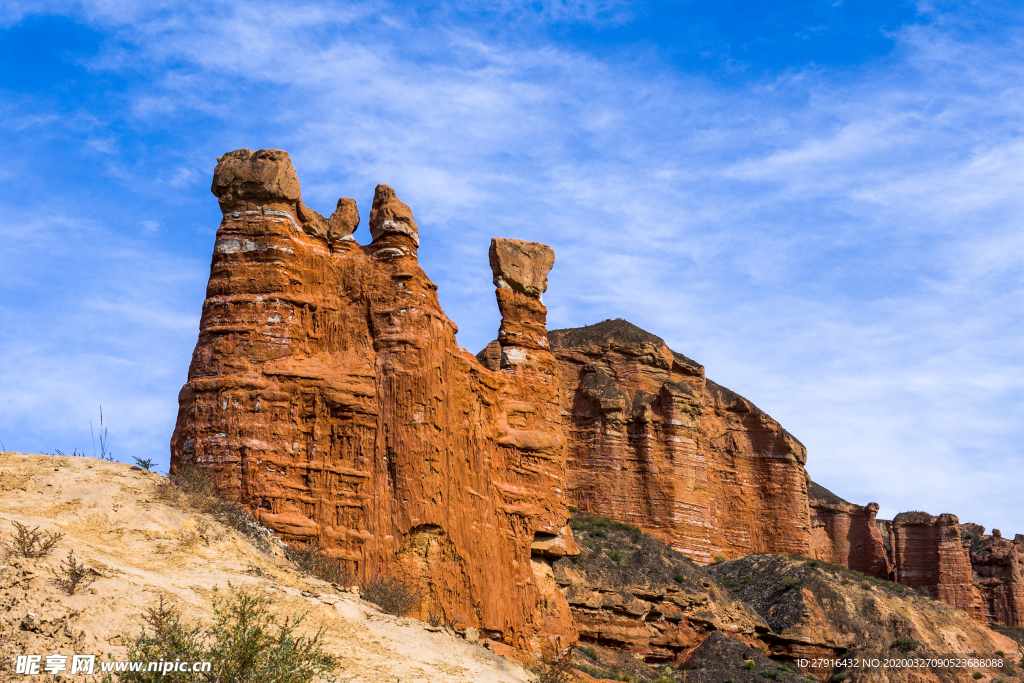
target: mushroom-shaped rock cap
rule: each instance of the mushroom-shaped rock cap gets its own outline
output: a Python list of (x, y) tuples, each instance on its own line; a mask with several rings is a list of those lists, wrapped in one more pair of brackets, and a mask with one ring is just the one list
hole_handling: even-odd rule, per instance
[(419, 247), (418, 229), (411, 210), (405, 203), (398, 199), (394, 190), (387, 185), (379, 184), (376, 188), (369, 219), (369, 225), (371, 237), (374, 241), (387, 234), (403, 234), (411, 237), (415, 245)]
[(282, 150), (265, 150), (251, 151), (247, 149), (240, 149), (228, 153), (219, 158), (214, 174), (211, 190), (218, 198), (223, 207), (244, 200), (294, 202), (301, 201), (300, 185), (293, 165), (287, 152)]
[(360, 222), (360, 217), (355, 199), (342, 198), (338, 200), (336, 209), (328, 220), (328, 237), (333, 241), (344, 239), (352, 234), (357, 228)]
[(494, 278), (494, 285), (500, 289), (511, 289), (538, 299), (546, 291), (548, 284), (547, 274), (554, 265), (555, 255), (551, 247), (543, 244), (511, 239), (495, 238), (490, 242), (489, 259)]

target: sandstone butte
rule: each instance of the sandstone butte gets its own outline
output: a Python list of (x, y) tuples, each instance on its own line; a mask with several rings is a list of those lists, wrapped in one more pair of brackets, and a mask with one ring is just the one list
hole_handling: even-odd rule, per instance
[(427, 593), (418, 615), (425, 620), (430, 612), (522, 651), (556, 651), (577, 640), (569, 609), (551, 574), (550, 558), (575, 552), (564, 491), (565, 441), (562, 434), (556, 362), (547, 347), (545, 307), (540, 300), (555, 255), (544, 245), (495, 239), (490, 252), (501, 319), (501, 370), (489, 370), (455, 342), (456, 327), (440, 309), (436, 287), (417, 264), (418, 228), (411, 211), (386, 184), (377, 186), (369, 217), (370, 245), (359, 245), (352, 236), (360, 221), (355, 201), (343, 198), (328, 219), (303, 205), (298, 180), (287, 152), (237, 150), (218, 159), (212, 187), (222, 210), (200, 329), (171, 444), (173, 471), (189, 463), (208, 469), (221, 491), (244, 502), (261, 522), (289, 543), (317, 544), (363, 577), (397, 573), (418, 583)]
[(502, 320), (497, 339), (475, 357), (456, 344), (456, 327), (440, 309), (436, 289), (417, 262), (419, 232), (411, 211), (387, 185), (378, 185), (369, 217), (371, 244), (360, 246), (352, 236), (361, 220), (354, 200), (343, 198), (327, 219), (303, 204), (297, 176), (286, 152), (237, 150), (219, 158), (212, 189), (223, 210), (198, 337), (171, 444), (173, 470), (190, 464), (209, 469), (221, 491), (242, 501), (261, 522), (289, 543), (317, 544), (364, 578), (393, 572), (415, 581), (426, 590), (419, 617), (433, 613), (521, 651), (559, 652), (578, 637), (569, 608), (552, 572), (552, 561), (578, 552), (568, 525), (569, 505), (635, 525), (701, 565), (755, 553), (784, 553), (821, 559), (927, 590), (985, 622), (1024, 624), (1020, 562), (1024, 541), (968, 533), (953, 516), (901, 515), (891, 522), (876, 520), (877, 505), (855, 506), (812, 484), (805, 470), (806, 448), (771, 417), (737, 394), (706, 379), (702, 365), (668, 348), (662, 339), (620, 320), (548, 333), (542, 295), (555, 254), (543, 244), (493, 239), (489, 255)]

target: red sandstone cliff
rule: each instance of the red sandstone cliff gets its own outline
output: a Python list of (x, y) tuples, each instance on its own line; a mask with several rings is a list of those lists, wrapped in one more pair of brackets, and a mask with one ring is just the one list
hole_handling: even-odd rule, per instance
[(809, 497), (812, 532), (812, 548), (811, 557), (851, 568), (869, 575), (885, 579), (890, 578), (890, 565), (883, 535), (876, 519), (879, 504), (873, 503), (863, 506), (850, 503), (812, 481), (809, 485)]
[(539, 299), (555, 257), (544, 245), (497, 240), (491, 249), (501, 315), (500, 367), (489, 371), (455, 343), (456, 327), (441, 310), (435, 286), (417, 264), (418, 230), (411, 211), (385, 184), (377, 187), (369, 222), (372, 244), (361, 246), (351, 237), (360, 219), (354, 200), (344, 199), (327, 219), (302, 204), (299, 184), (288, 155), (279, 150), (238, 150), (219, 158), (212, 189), (223, 210), (199, 332), (171, 444), (173, 470), (190, 463), (212, 471), (220, 490), (242, 501), (265, 524), (289, 543), (317, 543), (363, 576), (397, 572), (418, 581), (427, 591), (421, 611), (441, 609), (448, 620), (483, 629), (485, 635), (523, 650), (558, 649), (576, 640), (565, 600), (551, 578), (548, 558), (575, 552), (562, 487), (565, 459), (555, 360), (547, 349), (544, 306)]
[[(564, 428), (568, 444), (567, 487), (569, 498), (578, 508), (638, 526), (700, 564), (708, 564), (717, 554), (730, 558), (760, 551), (808, 555), (811, 543), (804, 447), (769, 416), (742, 397), (706, 379), (703, 366), (669, 348), (662, 339), (622, 320), (610, 320), (588, 327), (550, 331), (551, 349), (558, 361)], [(487, 349), (480, 357), (486, 363)]]

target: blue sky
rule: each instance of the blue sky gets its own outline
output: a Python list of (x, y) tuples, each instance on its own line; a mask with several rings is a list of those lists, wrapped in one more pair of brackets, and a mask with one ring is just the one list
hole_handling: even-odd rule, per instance
[(1010, 533), (1024, 533), (1020, 496), (1024, 479), (1024, 133), (1024, 11), (1010, 2), (715, 2), (344, 2), (0, 1), (0, 395), (0, 441), (17, 451), (93, 450), (88, 428), (102, 406), (116, 458), (151, 457), (165, 470), (176, 405), (194, 344), (219, 211), (208, 187), (217, 156), (238, 147), (289, 149), (308, 205), (328, 214), (339, 196), (356, 197), (365, 220), (355, 236), (368, 242), (365, 221), (376, 182), (388, 182), (413, 209), (422, 231), (421, 263), (435, 282), (463, 346), (475, 352), (495, 336), (498, 320), (485, 252), (491, 236), (504, 236), (550, 243), (558, 256), (547, 296), (551, 329), (624, 317), (706, 365), (709, 377), (750, 398), (808, 445), (811, 476), (851, 501), (879, 501), (885, 518), (908, 509), (945, 512)]

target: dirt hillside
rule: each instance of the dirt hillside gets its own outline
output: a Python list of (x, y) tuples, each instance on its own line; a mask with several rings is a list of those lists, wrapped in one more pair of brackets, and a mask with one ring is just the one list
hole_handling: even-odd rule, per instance
[[(268, 542), (262, 547), (207, 515), (170, 505), (159, 493), (163, 477), (120, 463), (85, 458), (9, 453), (0, 453), (0, 538), (10, 539), (15, 522), (65, 534), (50, 556), (34, 560), (0, 555), (0, 681), (24, 679), (13, 672), (13, 657), (20, 654), (91, 654), (126, 659), (122, 635), (140, 632), (143, 611), (164, 598), (178, 604), (187, 620), (212, 623), (211, 599), (232, 585), (265, 592), (281, 615), (308, 613), (304, 626), (310, 630), (324, 626), (326, 649), (342, 661), (337, 680), (353, 683), (478, 682), (507, 683), (529, 681), (532, 677), (520, 666), (451, 632), (434, 629), (423, 622), (384, 614), (354, 594), (298, 573), (286, 559), (279, 543)], [(51, 574), (73, 549), (77, 559), (98, 572), (95, 583), (81, 593), (70, 597), (54, 585)], [(86, 681), (92, 678), (76, 674), (63, 680)]]

